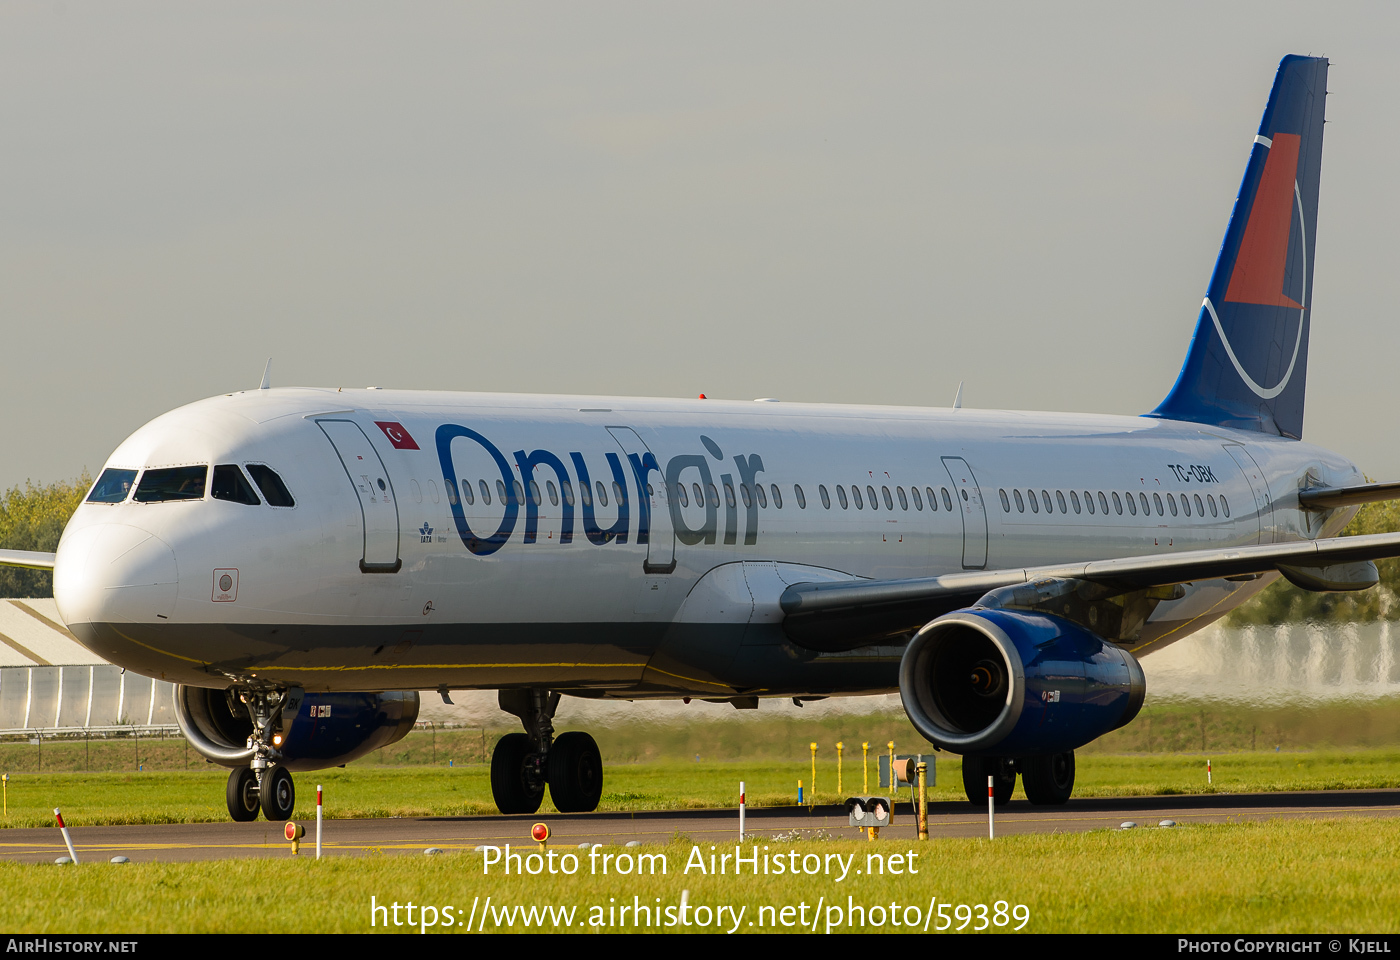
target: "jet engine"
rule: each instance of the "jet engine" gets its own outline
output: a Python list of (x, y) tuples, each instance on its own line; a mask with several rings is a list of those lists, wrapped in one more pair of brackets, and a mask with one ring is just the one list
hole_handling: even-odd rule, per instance
[[(296, 704), (293, 716), (280, 716), (274, 742), (281, 756), (276, 763), (289, 771), (308, 771), (342, 765), (403, 738), (413, 727), (419, 711), (419, 696), (414, 690), (376, 693), (304, 693), (299, 702), (289, 697), (289, 704)], [(183, 733), (198, 752), (217, 764), (230, 767), (248, 766), (256, 750), (248, 744), (254, 728), (246, 710), (230, 699), (240, 696), (236, 689), (220, 690), (180, 685), (175, 688), (176, 718)]]
[(1058, 754), (1070, 751), (1134, 719), (1145, 697), (1145, 679), (1139, 664), (1127, 651), (1067, 619), (1046, 613), (975, 607), (946, 614), (925, 625), (907, 646), (900, 666), (900, 699), (914, 727), (934, 745), (957, 753), (1008, 757)]

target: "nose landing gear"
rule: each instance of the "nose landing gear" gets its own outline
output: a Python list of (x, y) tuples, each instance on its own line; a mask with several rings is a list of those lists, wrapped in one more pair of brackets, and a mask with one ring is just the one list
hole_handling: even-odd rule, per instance
[(252, 733), (248, 738), (248, 745), (253, 751), (249, 766), (235, 768), (230, 774), (226, 788), (227, 806), (233, 821), (246, 822), (256, 819), (260, 810), (268, 821), (284, 821), (290, 818), (294, 809), (295, 791), (292, 774), (276, 762), (282, 758), (277, 745), (281, 738), (274, 734), (284, 713), (294, 716), (300, 706), (303, 694), (301, 690), (243, 689), (231, 688), (228, 693), (230, 708), (241, 705), (246, 711), (252, 723)]
[(601, 797), (603, 777), (601, 755), (593, 738), (585, 732), (567, 732), (555, 739), (552, 721), (560, 699), (560, 693), (539, 689), (499, 691), (498, 699), (501, 709), (518, 717), (527, 732), (508, 734), (497, 743), (491, 760), (491, 781), (493, 797), (501, 813), (533, 813), (538, 810), (547, 786), (556, 808), (561, 812), (590, 812), (596, 809)]

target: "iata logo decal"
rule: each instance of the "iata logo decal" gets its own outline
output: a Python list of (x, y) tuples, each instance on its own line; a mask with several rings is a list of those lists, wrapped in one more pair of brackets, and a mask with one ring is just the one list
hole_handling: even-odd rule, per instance
[(397, 422), (384, 422), (376, 421), (375, 423), (389, 440), (395, 449), (408, 450), (419, 450), (420, 448), (403, 425)]
[(425, 521), (420, 529), (419, 527), (420, 543), (433, 543), (433, 528)]

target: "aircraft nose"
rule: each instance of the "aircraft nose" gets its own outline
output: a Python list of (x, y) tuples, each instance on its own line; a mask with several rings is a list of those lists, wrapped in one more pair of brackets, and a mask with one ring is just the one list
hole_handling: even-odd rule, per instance
[(57, 552), (54, 574), (54, 597), (63, 621), (70, 625), (82, 623), (148, 622), (172, 616), (178, 587), (178, 568), (172, 547), (148, 531), (129, 524), (106, 523), (89, 526), (64, 539)]

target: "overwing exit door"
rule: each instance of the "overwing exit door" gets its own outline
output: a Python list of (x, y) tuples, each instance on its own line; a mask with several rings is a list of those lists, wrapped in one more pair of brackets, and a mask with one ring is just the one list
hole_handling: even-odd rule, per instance
[(399, 517), (391, 479), (378, 454), (360, 427), (350, 420), (317, 420), (318, 424), (336, 451), (357, 494), (363, 517), (363, 552), (359, 567), (364, 573), (396, 572), (402, 567), (399, 555)]
[(960, 510), (963, 526), (963, 568), (968, 569), (982, 569), (986, 567), (988, 527), (985, 509), (979, 487), (971, 470), (965, 460), (955, 457), (942, 457), (942, 461), (953, 485), (955, 508)]

